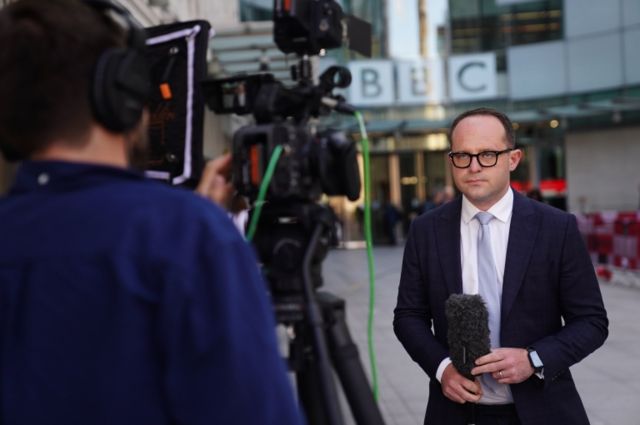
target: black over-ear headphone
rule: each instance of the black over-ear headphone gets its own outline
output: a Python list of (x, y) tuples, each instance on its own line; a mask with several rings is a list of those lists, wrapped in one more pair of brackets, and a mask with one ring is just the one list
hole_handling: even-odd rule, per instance
[(86, 4), (103, 13), (112, 12), (123, 21), (127, 35), (127, 46), (123, 48), (112, 48), (105, 51), (99, 58), (95, 67), (90, 92), (90, 100), (96, 120), (106, 128), (112, 131), (119, 132), (130, 130), (138, 124), (150, 91), (149, 67), (144, 57), (144, 52), (146, 44), (146, 36), (143, 29), (135, 22), (127, 10), (108, 0), (82, 0)]

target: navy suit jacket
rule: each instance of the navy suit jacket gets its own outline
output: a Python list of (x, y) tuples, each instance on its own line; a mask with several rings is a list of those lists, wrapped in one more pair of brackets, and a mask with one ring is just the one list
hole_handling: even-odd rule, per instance
[[(534, 376), (519, 384), (510, 385), (518, 414), (523, 425), (580, 425), (589, 423), (569, 370), (570, 366), (578, 362), (602, 345), (608, 334), (608, 322), (597, 280), (574, 216), (515, 193), (504, 274), (501, 314), (501, 347), (535, 347), (544, 364), (544, 381)], [(431, 378), (425, 424), (457, 425), (465, 423), (466, 408), (446, 398), (436, 377), (436, 370), (448, 353), (445, 301), (451, 294), (462, 293), (462, 280), (460, 242), (461, 197), (419, 217), (412, 224), (406, 244), (394, 323), (395, 333), (409, 354)]]

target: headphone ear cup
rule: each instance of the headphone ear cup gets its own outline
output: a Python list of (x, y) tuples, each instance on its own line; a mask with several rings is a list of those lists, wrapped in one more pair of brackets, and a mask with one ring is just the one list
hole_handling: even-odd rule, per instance
[(135, 127), (140, 120), (149, 92), (149, 72), (147, 64), (143, 57), (133, 49), (115, 48), (108, 50), (102, 54), (97, 63), (94, 73), (92, 86), (91, 101), (96, 120), (109, 130), (119, 132), (130, 130)]

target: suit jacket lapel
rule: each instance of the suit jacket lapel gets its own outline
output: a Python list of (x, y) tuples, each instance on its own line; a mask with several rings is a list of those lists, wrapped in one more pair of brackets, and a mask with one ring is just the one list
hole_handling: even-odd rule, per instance
[(514, 191), (514, 202), (507, 248), (506, 259), (503, 282), (503, 287), (501, 313), (501, 321), (503, 325), (508, 317), (521, 285), (534, 247), (535, 240), (540, 224), (540, 216), (536, 215), (531, 203), (532, 201)]
[(458, 197), (453, 201), (445, 205), (437, 218), (435, 231), (436, 243), (443, 274), (449, 293), (462, 293), (462, 276), (461, 265), (460, 242), (460, 223), (462, 198)]

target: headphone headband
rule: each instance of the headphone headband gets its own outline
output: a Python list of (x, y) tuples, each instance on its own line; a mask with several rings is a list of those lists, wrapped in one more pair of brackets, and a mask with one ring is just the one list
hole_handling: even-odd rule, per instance
[(82, 0), (85, 4), (103, 13), (112, 12), (123, 21), (127, 35), (127, 48), (113, 48), (106, 51), (99, 57), (94, 73), (91, 94), (91, 101), (96, 119), (109, 130), (120, 132), (132, 129), (139, 122), (149, 91), (149, 70), (144, 54), (146, 47), (146, 35), (144, 29), (138, 24), (127, 10), (120, 5), (108, 0)]
[(146, 36), (144, 30), (137, 22), (130, 12), (119, 4), (108, 0), (83, 0), (84, 3), (91, 7), (104, 13), (110, 11), (114, 12), (117, 16), (121, 17), (126, 26), (125, 30), (127, 31), (127, 45), (133, 49), (144, 50), (146, 46)]

